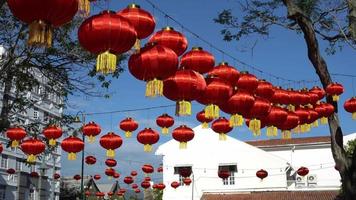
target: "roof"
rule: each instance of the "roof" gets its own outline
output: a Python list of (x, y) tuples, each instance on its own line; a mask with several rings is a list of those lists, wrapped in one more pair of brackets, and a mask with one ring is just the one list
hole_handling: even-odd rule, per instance
[(269, 192), (266, 191), (262, 192), (255, 192), (233, 193), (221, 193), (217, 194), (209, 193), (204, 193), (201, 199), (202, 200), (334, 200), (338, 193), (338, 191), (277, 191)]
[(302, 144), (306, 144), (325, 143), (330, 143), (331, 141), (330, 136), (321, 136), (317, 137), (306, 137), (302, 138), (282, 139), (276, 139), (264, 140), (248, 141), (245, 143), (258, 147), (277, 146), (281, 145), (285, 145), (296, 144), (294, 145)]

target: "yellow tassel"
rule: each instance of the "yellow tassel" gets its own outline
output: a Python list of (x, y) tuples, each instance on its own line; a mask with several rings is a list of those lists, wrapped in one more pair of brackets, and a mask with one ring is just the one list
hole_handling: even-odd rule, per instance
[(310, 125), (313, 127), (318, 127), (319, 125), (319, 124), (318, 120), (316, 120)]
[(260, 131), (261, 125), (261, 121), (257, 119), (252, 119), (251, 121), (250, 119), (249, 125), (249, 129), (253, 132), (254, 136), (260, 136), (261, 132)]
[(230, 127), (233, 127), (242, 126), (243, 122), (244, 121), (242, 116), (238, 114), (233, 114), (235, 115), (231, 115), (229, 122)]
[(126, 139), (127, 138), (131, 138), (132, 136), (132, 132), (130, 131), (126, 131), (125, 134)]
[(88, 139), (89, 143), (94, 143), (95, 141), (95, 136), (91, 135), (87, 137), (89, 138)]
[(187, 149), (187, 142), (180, 142), (179, 147), (181, 149)]
[(53, 146), (51, 147), (56, 146), (56, 140), (52, 138), (52, 139), (49, 140), (49, 146)]
[(286, 130), (282, 131), (282, 139), (291, 139), (291, 132), (289, 130)]
[(332, 98), (334, 102), (335, 100), (335, 102), (339, 101), (339, 96), (337, 95), (333, 95)]
[(36, 159), (36, 156), (32, 154), (30, 154), (29, 156), (28, 154), (27, 161), (29, 163), (35, 163)]
[(165, 127), (163, 127), (162, 130), (162, 134), (164, 135), (168, 135), (169, 131), (169, 128)]
[(227, 139), (227, 135), (224, 133), (220, 133), (219, 136), (219, 140), (222, 141), (226, 141)]
[(322, 117), (320, 120), (321, 124), (327, 124), (328, 123), (328, 119), (326, 117)]
[(11, 143), (11, 148), (15, 148), (19, 146), (19, 141), (15, 140), (14, 139)]
[(139, 52), (141, 47), (141, 43), (140, 39), (137, 38), (133, 48), (137, 51), (135, 52)]
[(220, 110), (218, 106), (213, 104), (210, 104), (206, 106), (205, 109), (205, 117), (209, 119), (211, 119), (218, 118), (219, 116), (219, 114)]
[(352, 113), (352, 119), (355, 120), (356, 120), (356, 112)]
[(293, 132), (296, 133), (300, 133), (301, 131), (301, 125), (298, 125), (297, 127), (293, 129)]
[(295, 110), (295, 106), (291, 104), (290, 103), (287, 107), (288, 110), (292, 112), (296, 111)]
[(146, 87), (146, 92), (145, 96), (147, 97), (151, 97), (162, 96), (163, 94), (163, 81), (161, 80), (157, 80), (156, 78), (152, 80), (147, 82)]
[(115, 54), (113, 54), (108, 51), (102, 53), (97, 56), (96, 71), (105, 74), (114, 73), (116, 69), (117, 62), (117, 58)]
[(71, 152), (69, 153), (68, 154), (68, 160), (76, 160), (76, 153)]
[(115, 156), (115, 151), (111, 149), (109, 149), (109, 151), (108, 149), (106, 153), (107, 157), (114, 158)]
[(278, 131), (277, 127), (273, 126), (269, 126), (268, 128), (267, 126), (267, 134), (266, 132), (267, 137), (276, 137), (278, 135)]
[(79, 12), (82, 15), (80, 16), (87, 17), (88, 17), (90, 13), (90, 1), (88, 0), (79, 0), (78, 8)]
[(209, 124), (207, 122), (203, 122), (202, 124), (202, 128), (205, 129), (209, 128)]
[(42, 20), (36, 20), (38, 21), (33, 21), (29, 26), (29, 34), (28, 45), (33, 46), (51, 47), (52, 45), (52, 28)]
[(191, 115), (191, 102), (182, 100), (183, 101), (177, 101), (179, 102), (175, 105), (179, 107), (175, 109), (178, 111), (177, 116), (187, 116)]
[(152, 150), (152, 145), (148, 144), (145, 144), (144, 147), (144, 152), (151, 152)]

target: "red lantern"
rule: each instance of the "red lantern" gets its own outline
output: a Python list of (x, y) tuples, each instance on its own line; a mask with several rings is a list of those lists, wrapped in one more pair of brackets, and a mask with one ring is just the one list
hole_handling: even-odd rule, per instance
[(40, 154), (44, 151), (46, 147), (45, 143), (38, 139), (34, 138), (29, 138), (31, 139), (24, 140), (21, 145), (21, 149), (24, 153), (28, 155), (27, 160), (28, 163), (35, 163), (36, 161), (36, 156)]
[(180, 69), (173, 75), (164, 80), (163, 85), (164, 83), (163, 93), (165, 97), (173, 101), (176, 101), (176, 115), (181, 116), (187, 115), (191, 115), (191, 102), (199, 97), (203, 92), (206, 86), (205, 80), (202, 75), (192, 70)]
[(90, 165), (94, 165), (96, 162), (96, 158), (93, 156), (86, 156), (85, 159), (86, 164)]
[(112, 11), (104, 11), (99, 14), (91, 16), (84, 21), (79, 28), (78, 32), (78, 36), (79, 42), (83, 48), (90, 52), (94, 54), (98, 54), (96, 67), (96, 71), (106, 74), (116, 72), (117, 61), (116, 54), (121, 54), (131, 49), (131, 48), (135, 43), (137, 35), (135, 29), (127, 19), (119, 15)]
[(309, 169), (305, 167), (301, 167), (297, 170), (297, 174), (300, 176), (305, 176), (309, 173)]
[(166, 184), (160, 183), (158, 185), (157, 183), (156, 189), (160, 190), (164, 190), (166, 186), (164, 185)]
[(85, 194), (86, 197), (88, 197), (92, 194), (91, 193), (90, 191), (86, 191)]
[(23, 128), (17, 127), (12, 127), (7, 129), (6, 134), (7, 136), (11, 142), (11, 147), (14, 148), (18, 147), (19, 146), (19, 142), (26, 136), (26, 132)]
[(159, 173), (163, 173), (163, 167), (161, 166), (157, 168), (157, 172)]
[(238, 70), (236, 70), (233, 66), (229, 66), (227, 62), (221, 62), (218, 66), (214, 67), (208, 74), (208, 76), (214, 76), (224, 80), (228, 82), (232, 87), (236, 86), (240, 74)]
[(139, 5), (135, 4), (130, 4), (128, 7), (116, 13), (126, 18), (132, 25), (135, 29), (137, 34), (137, 38), (135, 46), (135, 49), (139, 50), (140, 48), (140, 40), (145, 38), (152, 34), (155, 28), (156, 23), (154, 17), (148, 12), (140, 7)]
[(109, 192), (106, 194), (110, 197), (111, 197), (115, 194), (113, 192)]
[(146, 177), (145, 176), (144, 181), (149, 181), (147, 182), (151, 181), (151, 178), (150, 177)]
[(221, 168), (218, 172), (218, 177), (222, 179), (226, 179), (230, 177), (230, 171), (228, 170), (223, 170)]
[(219, 105), (220, 105), (229, 99), (232, 94), (232, 88), (229, 83), (217, 77), (209, 77), (205, 80), (207, 85), (205, 89), (200, 98), (197, 99), (197, 101), (208, 106), (205, 107), (205, 116), (208, 118), (214, 118), (214, 119), (219, 117)]
[(61, 146), (62, 150), (63, 150), (66, 152), (68, 152), (68, 160), (76, 160), (76, 154), (84, 149), (84, 142), (80, 139), (76, 137), (72, 136), (70, 136), (62, 141)]
[(262, 169), (261, 169), (256, 172), (256, 176), (261, 179), (261, 181), (268, 176), (268, 172), (266, 170)]
[(254, 93), (254, 92), (258, 86), (259, 83), (257, 77), (252, 74), (250, 74), (246, 71), (240, 73), (240, 76), (237, 82), (237, 86), (239, 90), (245, 90), (247, 92), (252, 93), (250, 94)]
[(117, 196), (122, 197), (124, 196), (124, 194), (120, 192), (117, 192)]
[(267, 100), (260, 97), (256, 97), (255, 100), (255, 101), (249, 112), (248, 117), (251, 119), (249, 123), (249, 130), (251, 130), (255, 136), (259, 136), (261, 133), (261, 119), (265, 118), (269, 113), (271, 109), (271, 103)]
[(147, 43), (145, 47), (141, 49), (139, 53), (134, 54), (130, 56), (128, 63), (130, 73), (137, 79), (142, 80), (147, 82), (146, 87), (146, 96), (149, 97), (162, 96), (163, 92), (163, 80), (174, 74), (176, 72), (178, 64), (178, 57), (173, 50), (167, 47), (153, 43)]
[(181, 125), (175, 129), (174, 130), (172, 134), (173, 138), (180, 143), (179, 146), (180, 149), (186, 149), (187, 147), (187, 143), (193, 139), (194, 137), (194, 133), (193, 129), (190, 128), (185, 125)]
[(310, 98), (310, 104), (315, 105), (319, 102), (319, 97), (317, 93), (312, 92), (308, 91), (310, 92), (306, 92), (307, 94)]
[[(292, 95), (295, 94), (294, 91), (287, 91), (279, 87), (274, 89), (274, 93), (270, 100), (271, 100), (272, 103), (277, 104), (282, 104), (289, 105), (291, 102)], [(295, 101), (294, 104), (296, 104)]]
[(307, 123), (311, 125), (313, 127), (317, 127), (318, 125), (319, 113), (316, 111), (314, 110), (316, 109), (308, 108), (307, 109), (309, 113), (309, 117)]
[(53, 175), (53, 177), (56, 181), (57, 180), (61, 177), (60, 174), (56, 173)]
[(115, 172), (113, 176), (113, 178), (118, 179), (120, 176), (120, 174), (116, 172)]
[(120, 193), (125, 194), (126, 193), (126, 189), (122, 188), (119, 190)]
[(114, 177), (115, 172), (116, 173), (114, 169), (112, 168), (107, 168), (105, 171), (105, 175), (107, 175), (110, 179), (113, 175)]
[(117, 165), (117, 161), (113, 159), (106, 159), (105, 164), (109, 167), (115, 167)]
[(344, 89), (342, 85), (338, 83), (332, 83), (328, 85), (325, 90), (328, 95), (332, 96), (333, 101), (337, 101), (339, 100), (339, 96), (344, 92)]
[(344, 108), (347, 112), (352, 113), (352, 119), (355, 120), (356, 120), (356, 97), (353, 97), (345, 101), (344, 106)]
[(188, 186), (191, 184), (192, 180), (188, 177), (186, 178), (184, 178), (183, 183)]
[(149, 174), (153, 173), (154, 171), (154, 169), (152, 165), (146, 164), (142, 166), (142, 170), (146, 175)]
[(144, 130), (140, 131), (137, 135), (137, 141), (140, 143), (144, 145), (144, 151), (147, 152), (151, 152), (152, 150), (152, 145), (158, 142), (160, 137), (158, 132), (150, 128), (145, 128)]
[(4, 144), (0, 143), (0, 155), (3, 151), (3, 145)]
[(178, 172), (179, 175), (185, 178), (188, 177), (190, 177), (192, 173), (192, 168), (190, 167), (179, 167)]
[[(267, 134), (266, 132), (267, 137), (275, 137), (278, 135), (278, 131), (277, 127), (279, 127), (279, 125), (284, 124), (287, 119), (288, 115), (288, 111), (286, 109), (282, 108), (279, 106), (272, 106), (270, 111), (265, 120), (268, 125), (267, 130)], [(299, 120), (298, 115), (297, 117), (297, 126), (299, 122)], [(295, 128), (294, 126), (293, 128)]]
[(269, 99), (273, 96), (274, 92), (274, 88), (272, 84), (264, 80), (259, 80), (258, 83), (258, 85), (255, 91), (255, 94), (260, 97), (264, 98)]
[(142, 191), (139, 189), (135, 189), (134, 192), (136, 193), (140, 193)]
[(219, 139), (224, 141), (224, 140), (228, 139), (227, 138), (226, 134), (230, 132), (234, 128), (230, 127), (229, 119), (228, 121), (225, 117), (220, 117), (212, 123), (212, 130), (217, 133), (219, 134)]
[(7, 2), (10, 9), (13, 14), (20, 20), (28, 24), (29, 24), (29, 34), (28, 45), (37, 45), (49, 47), (52, 45), (52, 33), (53, 29), (61, 26), (70, 22), (76, 13), (78, 9), (78, 0), (62, 0), (50, 1), (34, 0), (30, 1), (26, 0), (8, 0)]
[(175, 189), (176, 189), (180, 186), (179, 182), (175, 181), (171, 183), (171, 187)]
[(49, 126), (43, 130), (43, 134), (49, 141), (49, 146), (56, 146), (56, 139), (60, 138), (62, 135), (62, 130), (61, 128), (54, 125), (51, 125)]
[(318, 100), (320, 100), (324, 98), (325, 96), (325, 91), (321, 88), (317, 86), (314, 86), (311, 90), (310, 88), (310, 92), (313, 93), (317, 94), (318, 96)]
[(96, 192), (95, 194), (98, 199), (101, 199), (105, 197), (105, 193), (101, 192)]
[(30, 175), (30, 177), (34, 178), (38, 178), (39, 176), (40, 175), (36, 172), (32, 172), (28, 175)]
[(200, 47), (193, 47), (192, 50), (186, 53), (181, 57), (181, 61), (180, 65), (185, 69), (189, 69), (193, 70), (202, 74), (209, 72), (214, 67), (215, 61), (214, 56), (210, 53), (204, 50)]
[(73, 179), (77, 181), (81, 179), (81, 176), (77, 174), (78, 175), (74, 175), (73, 178)]
[(209, 126), (208, 122), (209, 123), (214, 120), (211, 118), (206, 118), (205, 116), (205, 112), (204, 110), (199, 112), (196, 115), (196, 119), (200, 122), (202, 123), (202, 128), (208, 128)]
[(255, 100), (254, 96), (253, 96), (249, 93), (245, 91), (238, 91), (232, 96), (230, 98), (227, 102), (227, 105), (229, 110), (232, 115), (230, 119), (230, 126), (234, 127), (237, 126), (242, 126), (243, 120), (242, 114), (243, 115), (247, 115), (252, 107), (253, 107)]
[(174, 118), (165, 113), (166, 114), (160, 115), (162, 116), (157, 117), (156, 122), (157, 125), (162, 128), (162, 134), (167, 135), (169, 132), (169, 128), (173, 126), (174, 124)]
[(99, 125), (98, 125), (94, 122), (89, 122), (89, 123), (83, 126), (82, 129), (82, 133), (86, 136), (88, 136), (88, 139), (90, 143), (93, 143), (95, 140), (95, 136), (99, 135), (101, 131), (101, 129)]
[(132, 186), (132, 189), (137, 189), (138, 187), (138, 185), (136, 184), (132, 184), (131, 188)]
[(307, 109), (303, 107), (298, 107), (297, 109), (296, 107), (295, 114), (297, 114), (299, 118), (300, 128), (300, 130), (302, 133), (310, 131), (310, 124), (308, 124), (308, 121), (310, 117), (310, 113), (309, 113), (308, 109)]
[(134, 181), (132, 177), (130, 176), (126, 176), (128, 177), (125, 177), (123, 181), (125, 181), (123, 182), (129, 185), (133, 183)]
[(328, 123), (328, 119), (327, 118), (333, 114), (335, 110), (334, 106), (328, 103), (322, 102), (318, 105), (316, 105), (315, 110), (316, 111), (320, 114), (318, 115), (321, 116), (320, 120), (321, 124), (326, 124)]
[(94, 175), (94, 179), (96, 180), (100, 180), (101, 178), (102, 177), (98, 174), (96, 175)]
[(9, 170), (8, 168), (6, 172), (11, 175), (16, 173), (16, 172), (13, 168), (9, 168)]
[(131, 171), (131, 176), (135, 177), (136, 176), (138, 175), (137, 171)]
[(165, 27), (160, 31), (156, 32), (149, 40), (149, 42), (155, 42), (161, 45), (171, 49), (179, 56), (183, 54), (186, 50), (188, 46), (188, 42), (184, 35), (180, 32), (176, 31), (171, 27)]
[(106, 157), (111, 157), (111, 158), (115, 157), (115, 149), (119, 148), (122, 144), (123, 143), (122, 139), (118, 134), (117, 136), (114, 132), (110, 132), (100, 138), (100, 144), (103, 148), (107, 149), (106, 155), (108, 156)]
[(130, 138), (132, 136), (132, 132), (136, 130), (137, 130), (138, 126), (138, 124), (135, 120), (130, 117), (129, 117), (125, 119), (120, 122), (119, 127), (121, 130), (125, 131), (125, 136), (126, 138)]

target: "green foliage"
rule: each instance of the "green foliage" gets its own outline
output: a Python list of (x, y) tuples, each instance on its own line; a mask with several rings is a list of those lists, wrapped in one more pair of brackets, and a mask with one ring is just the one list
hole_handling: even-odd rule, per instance
[(153, 192), (153, 199), (156, 200), (162, 200), (163, 198), (163, 190), (154, 189)]
[(355, 139), (348, 141), (346, 146), (345, 147), (346, 152), (349, 157), (352, 157), (355, 153), (356, 155), (356, 139)]
[(82, 195), (80, 195), (80, 191), (79, 187), (71, 186), (69, 186), (65, 184), (61, 184), (60, 189), (60, 194), (59, 199), (62, 200), (73, 200), (78, 198)]

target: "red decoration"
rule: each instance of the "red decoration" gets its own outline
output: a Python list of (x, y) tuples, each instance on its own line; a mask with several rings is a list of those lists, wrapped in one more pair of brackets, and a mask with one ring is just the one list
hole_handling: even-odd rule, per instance
[(180, 186), (179, 182), (175, 181), (171, 183), (171, 187), (175, 189), (179, 187)]
[[(265, 127), (266, 125), (265, 120), (264, 118), (261, 122), (261, 129)], [(249, 127), (249, 124), (251, 120), (247, 118), (246, 117), (245, 122), (246, 126)]]
[(347, 112), (352, 113), (352, 119), (356, 120), (356, 97), (352, 97), (352, 98), (346, 100), (344, 104), (344, 108)]
[(89, 122), (88, 124), (84, 125), (82, 129), (82, 133), (86, 136), (88, 136), (89, 139), (88, 139), (90, 143), (93, 143), (95, 140), (95, 136), (99, 135), (101, 131), (101, 127), (97, 124), (94, 122)]
[(166, 114), (160, 115), (162, 116), (157, 117), (156, 122), (157, 125), (162, 128), (162, 134), (167, 135), (169, 132), (169, 128), (173, 126), (174, 124), (174, 118), (165, 113)]
[(239, 90), (238, 92), (237, 92), (232, 96), (230, 98), (227, 102), (227, 105), (229, 110), (232, 115), (230, 119), (230, 126), (234, 127), (237, 126), (242, 126), (243, 122), (243, 118), (242, 115), (248, 115), (249, 111), (253, 107), (255, 100), (254, 96), (253, 96), (248, 92)]
[(120, 122), (119, 127), (121, 130), (125, 131), (125, 136), (126, 138), (130, 138), (132, 136), (132, 132), (136, 131), (138, 127), (138, 123), (133, 119), (130, 117), (129, 117), (125, 119)]
[(36, 172), (32, 172), (28, 175), (30, 175), (30, 177), (34, 178), (38, 178), (39, 176), (40, 175)]
[(339, 100), (339, 96), (344, 92), (344, 89), (342, 85), (338, 83), (332, 83), (328, 85), (325, 90), (328, 95), (332, 96), (333, 101), (337, 101)]
[(173, 130), (172, 135), (174, 139), (180, 143), (179, 147), (181, 148), (179, 149), (186, 149), (187, 147), (187, 143), (193, 139), (194, 137), (194, 133), (193, 129), (190, 128), (185, 125), (182, 125)]
[(311, 91), (307, 92), (307, 96), (308, 94), (310, 98), (310, 104), (314, 105), (318, 103), (319, 99), (319, 97), (317, 93), (313, 92), (309, 92)]
[(266, 170), (262, 169), (261, 169), (256, 172), (256, 176), (261, 179), (261, 181), (268, 176), (268, 172)]
[(97, 198), (101, 199), (105, 197), (105, 193), (101, 192), (97, 192), (95, 193), (96, 197), (99, 197)]
[(94, 165), (96, 162), (96, 158), (93, 156), (86, 156), (85, 159), (86, 164), (90, 165)]
[(21, 149), (24, 153), (28, 155), (27, 160), (28, 163), (35, 163), (36, 161), (36, 156), (40, 154), (44, 151), (46, 147), (45, 143), (38, 139), (34, 138), (29, 138), (31, 139), (24, 140), (21, 145)]
[(251, 119), (249, 123), (249, 130), (251, 130), (255, 136), (259, 136), (261, 133), (261, 119), (265, 118), (269, 113), (271, 108), (271, 103), (267, 100), (263, 98), (259, 97), (257, 97), (256, 96), (255, 101), (248, 114), (248, 117)]
[(131, 171), (131, 176), (135, 177), (136, 176), (138, 175), (137, 171)]
[(217, 77), (226, 81), (233, 87), (236, 86), (240, 74), (239, 71), (232, 66), (231, 66), (226, 62), (221, 62), (218, 66), (214, 67), (208, 74), (208, 76), (212, 76)]
[(57, 180), (61, 177), (60, 174), (56, 173), (53, 175), (53, 177), (56, 181)]
[(153, 43), (147, 43), (145, 47), (141, 49), (139, 53), (134, 54), (130, 56), (128, 63), (130, 73), (138, 80), (142, 80), (147, 82), (146, 87), (146, 96), (149, 97), (162, 96), (163, 92), (163, 80), (174, 74), (176, 72), (178, 64), (178, 57), (173, 50), (167, 47)]
[(291, 103), (291, 99), (290, 99), (293, 94), (295, 94), (295, 93), (288, 91), (285, 90), (279, 87), (274, 89), (274, 93), (272, 97), (270, 99), (272, 103), (277, 104), (282, 104), (289, 105)]
[(85, 194), (86, 197), (88, 197), (92, 194), (91, 193), (90, 191), (86, 191)]
[(188, 177), (186, 178), (184, 178), (183, 183), (188, 186), (191, 184), (192, 180)]
[(255, 94), (260, 97), (264, 98), (269, 99), (273, 96), (274, 92), (274, 88), (272, 84), (264, 80), (259, 80), (258, 83), (258, 85), (255, 91)]
[(56, 139), (60, 138), (62, 135), (62, 130), (61, 128), (54, 125), (51, 125), (49, 126), (43, 130), (43, 134), (49, 141), (49, 146), (56, 146)]
[(9, 127), (6, 132), (6, 136), (8, 137), (11, 142), (11, 147), (14, 148), (18, 147), (21, 140), (26, 137), (26, 132), (23, 128), (17, 127)]
[(226, 140), (227, 138), (226, 134), (230, 132), (234, 128), (230, 127), (229, 119), (228, 121), (225, 117), (221, 117), (217, 119), (212, 123), (212, 130), (217, 133), (219, 134), (219, 139), (222, 140)]
[(326, 93), (325, 92), (323, 89), (317, 86), (314, 86), (311, 90), (310, 88), (310, 92), (313, 93), (317, 94), (318, 96), (318, 100), (320, 100), (324, 98)]
[(247, 92), (252, 93), (250, 94), (254, 93), (254, 92), (258, 86), (259, 83), (257, 77), (252, 74), (250, 74), (246, 71), (240, 73), (240, 76), (237, 82), (237, 86), (239, 90), (245, 90)]
[(171, 27), (166, 27), (161, 30), (155, 33), (149, 40), (149, 42), (155, 42), (168, 48), (172, 49), (177, 55), (178, 56), (182, 55), (186, 50), (188, 46), (188, 42), (184, 35), (180, 32), (176, 31)]
[(113, 175), (114, 177), (115, 172), (116, 173), (114, 169), (112, 168), (107, 168), (105, 171), (105, 175), (107, 175), (110, 179)]
[(28, 45), (37, 45), (49, 47), (52, 45), (52, 33), (53, 29), (61, 26), (70, 22), (76, 13), (78, 9), (78, 0), (62, 0), (50, 1), (34, 0), (30, 1), (26, 0), (8, 0), (7, 3), (12, 13), (20, 20), (28, 24), (29, 24), (29, 34)]
[(84, 149), (84, 142), (80, 139), (76, 137), (72, 136), (70, 136), (62, 141), (61, 146), (62, 150), (63, 150), (66, 152), (68, 152), (68, 160), (76, 160), (76, 154)]
[(159, 173), (163, 173), (163, 167), (161, 166), (157, 168), (157, 172)]
[(100, 144), (103, 148), (107, 149), (106, 155), (108, 156), (106, 157), (111, 157), (111, 158), (115, 157), (115, 149), (119, 148), (122, 144), (123, 143), (122, 139), (118, 134), (117, 136), (114, 132), (110, 132), (100, 138)]
[(309, 113), (309, 117), (307, 121), (307, 123), (311, 125), (313, 127), (317, 127), (318, 125), (319, 113), (316, 111), (314, 110), (316, 109), (308, 108), (307, 109)]
[(156, 189), (160, 190), (164, 190), (166, 186), (165, 185), (164, 183), (158, 183), (156, 187)]
[(94, 177), (95, 180), (100, 180), (101, 178), (102, 177), (98, 174), (94, 175)]
[(196, 114), (196, 118), (198, 121), (202, 123), (202, 128), (207, 128), (209, 127), (209, 123), (214, 120), (211, 118), (206, 118), (205, 115), (205, 111), (203, 111), (205, 110), (201, 111)]
[(146, 177), (145, 176), (144, 181), (149, 181), (147, 182), (151, 181), (151, 178), (150, 177)]
[(154, 170), (153, 166), (149, 164), (146, 164), (142, 166), (142, 171), (146, 174), (150, 174), (154, 172)]
[(178, 172), (179, 175), (185, 178), (187, 177), (191, 177), (190, 176), (192, 173), (192, 168), (190, 167), (179, 167)]
[(3, 151), (3, 145), (4, 144), (0, 143), (0, 155)]
[(219, 178), (224, 179), (228, 179), (226, 178), (230, 177), (230, 171), (228, 170), (222, 170), (222, 169), (218, 171), (218, 174)]
[(109, 192), (106, 194), (110, 197), (114, 195), (114, 193), (113, 192)]
[(113, 176), (113, 178), (118, 179), (120, 176), (120, 174), (116, 172), (115, 172)]
[(6, 172), (11, 175), (16, 173), (16, 172), (13, 168), (9, 168), (9, 170), (8, 168)]
[(165, 97), (173, 101), (176, 101), (176, 115), (181, 116), (187, 115), (191, 115), (191, 102), (199, 97), (203, 93), (206, 86), (205, 80), (202, 75), (192, 70), (180, 69), (173, 75), (164, 80), (163, 85), (164, 83), (163, 93)]
[(138, 187), (138, 185), (136, 184), (132, 184), (131, 188), (132, 186), (132, 189), (137, 189)]
[(112, 11), (104, 11), (99, 14), (91, 16), (84, 21), (79, 28), (78, 32), (78, 36), (79, 42), (83, 48), (94, 54), (98, 54), (96, 67), (96, 71), (106, 74), (116, 72), (117, 61), (116, 54), (121, 54), (131, 49), (131, 48), (135, 43), (137, 35), (135, 29), (127, 19), (119, 15)]
[(309, 169), (305, 167), (301, 167), (297, 170), (297, 174), (300, 176), (305, 176), (309, 173)]
[(328, 103), (322, 102), (320, 102), (317, 106), (316, 104), (315, 111), (316, 111), (320, 114), (318, 115), (321, 116), (320, 120), (321, 124), (326, 124), (328, 123), (328, 119), (327, 118), (333, 114), (335, 110), (334, 106)]
[(152, 150), (152, 145), (158, 142), (160, 137), (158, 132), (150, 128), (145, 128), (144, 130), (140, 131), (137, 135), (137, 141), (140, 143), (144, 145), (144, 151), (147, 152), (151, 152)]
[(214, 56), (210, 53), (204, 50), (200, 47), (193, 47), (192, 50), (186, 53), (181, 57), (181, 61), (180, 65), (185, 69), (189, 69), (193, 70), (202, 74), (209, 72), (214, 67), (215, 61)]
[(120, 191), (119, 192), (123, 194), (127, 193), (126, 192), (126, 189), (122, 188), (118, 190)]
[(140, 193), (142, 191), (139, 189), (135, 189), (134, 192), (136, 193)]
[[(267, 134), (267, 137), (275, 137), (278, 135), (278, 131), (277, 127), (278, 127), (282, 124), (284, 124), (287, 119), (288, 115), (288, 111), (286, 109), (282, 108), (279, 106), (272, 106), (270, 111), (268, 115), (267, 115), (265, 119), (267, 124), (268, 124), (266, 136)], [(299, 122), (299, 117), (297, 115), (297, 126)], [(293, 128), (295, 128), (294, 126)], [(288, 130), (290, 130), (289, 128)]]
[(123, 181), (125, 181), (123, 182), (129, 185), (133, 183), (134, 181), (132, 177), (130, 176), (126, 176), (128, 177), (125, 177)]
[(74, 175), (73, 178), (73, 179), (77, 181), (81, 179), (81, 176), (77, 174), (78, 175)]
[(109, 167), (115, 167), (117, 165), (117, 161), (113, 159), (106, 159), (105, 164)]

